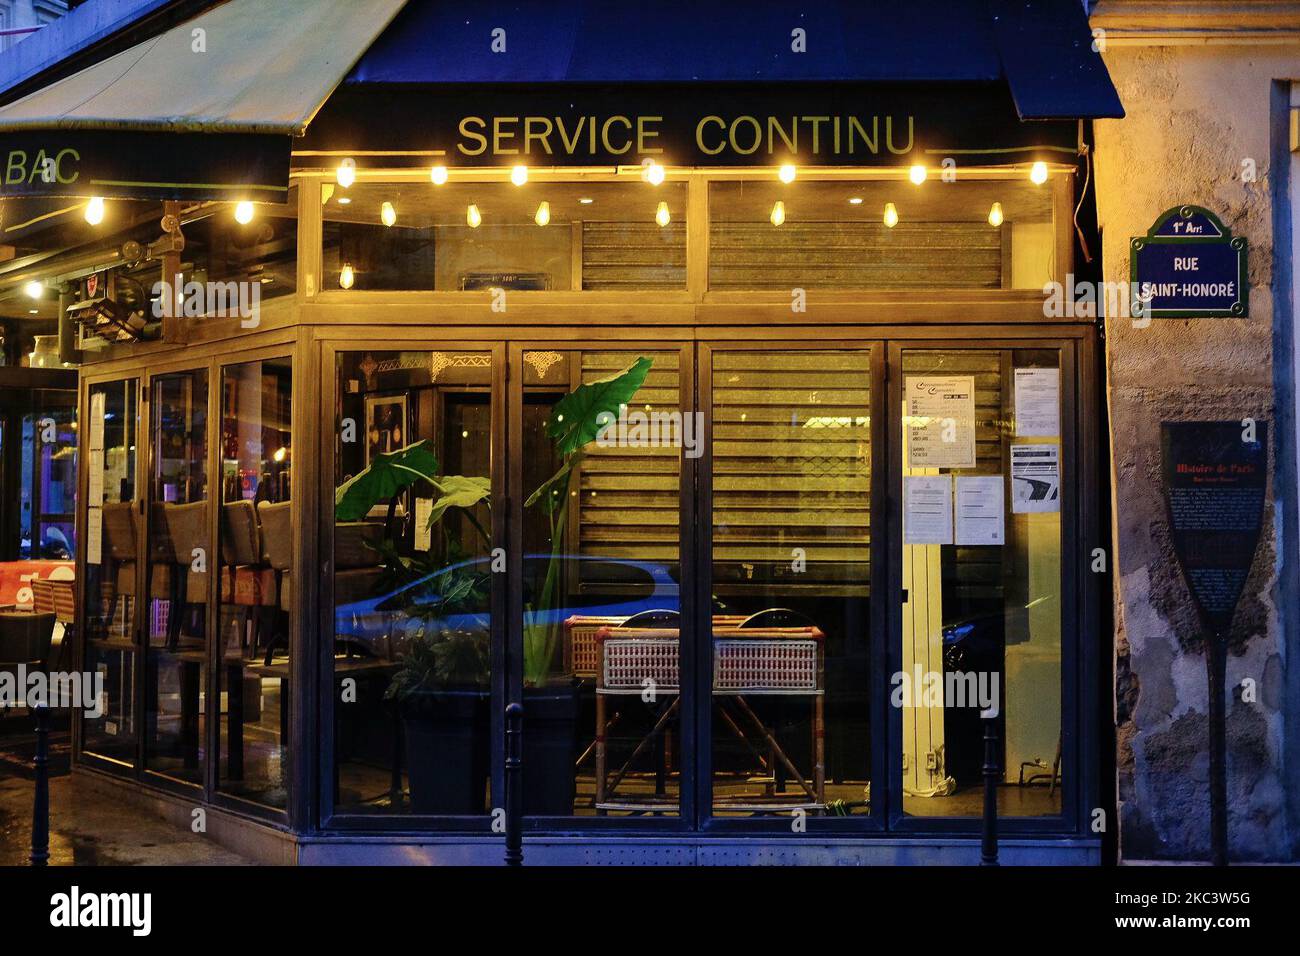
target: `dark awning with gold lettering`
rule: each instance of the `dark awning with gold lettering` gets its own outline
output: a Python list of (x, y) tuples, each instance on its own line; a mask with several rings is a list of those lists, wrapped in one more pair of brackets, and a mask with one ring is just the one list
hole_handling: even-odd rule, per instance
[(1078, 119), (1124, 115), (1078, 0), (960, 0), (909, 4), (736, 2), (732, 0), (666, 0), (655, 4), (484, 2), (465, 5), (413, 0), (364, 55), (294, 148), (299, 161), (378, 150), (388, 153), (387, 162), (462, 165), (624, 165), (651, 157), (682, 166), (747, 166), (792, 161), (809, 165), (895, 165), (913, 162), (994, 165), (1075, 157), (1079, 149)]

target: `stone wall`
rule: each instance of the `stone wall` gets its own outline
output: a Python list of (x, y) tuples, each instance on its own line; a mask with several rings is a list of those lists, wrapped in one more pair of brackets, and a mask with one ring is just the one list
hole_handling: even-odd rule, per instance
[[(1140, 329), (1123, 316), (1107, 318), (1107, 397), (1111, 424), (1116, 643), (1116, 719), (1120, 848), (1123, 859), (1206, 859), (1209, 841), (1206, 669), (1203, 636), (1173, 555), (1160, 485), (1160, 425), (1163, 420), (1269, 420), (1270, 487), (1261, 546), (1232, 630), (1228, 663), (1228, 784), (1230, 851), (1234, 860), (1294, 859), (1296, 838), (1287, 810), (1285, 643), (1279, 597), (1278, 501), (1294, 495), (1277, 486), (1278, 425), (1274, 399), (1273, 175), (1289, 176), (1289, 169), (1270, 169), (1274, 80), (1300, 76), (1300, 40), (1277, 44), (1154, 44), (1135, 40), (1108, 43), (1104, 56), (1128, 117), (1096, 122), (1095, 172), (1106, 281), (1125, 282), (1129, 274), (1128, 239), (1145, 233), (1164, 211), (1185, 202), (1208, 207), (1249, 242), (1250, 317), (1240, 320), (1157, 320)], [(1257, 686), (1253, 703), (1242, 700), (1245, 679)], [(1290, 360), (1283, 354), (1281, 373), (1290, 375)]]

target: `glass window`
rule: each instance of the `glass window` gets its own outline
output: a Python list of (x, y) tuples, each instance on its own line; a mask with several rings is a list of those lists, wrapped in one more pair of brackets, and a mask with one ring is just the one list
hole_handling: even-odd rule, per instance
[(202, 369), (154, 376), (151, 380), (149, 517), (150, 535), (146, 585), (148, 598), (147, 627), (145, 756), (147, 768), (196, 784), (202, 784), (206, 749), (204, 689), (208, 655), (207, 629), (208, 571), (213, 559), (210, 543), (207, 474), (207, 428), (208, 372)]
[(491, 590), (495, 578), (491, 555), (491, 448), (492, 355), (484, 351), (410, 351), (345, 352), (339, 356), (334, 531), (334, 675), (336, 810), (345, 813), (484, 815), (490, 813)]
[(680, 464), (683, 448), (701, 437), (680, 409), (678, 352), (592, 350), (532, 351), (523, 354), (523, 660), (524, 664), (523, 813), (544, 816), (678, 814), (683, 767), (680, 760), (679, 707), (681, 626), (679, 543)]
[(38, 391), (36, 402), (40, 411), (24, 416), (22, 422), (22, 464), (19, 558), (71, 560), (75, 552), (74, 515), (77, 462), (76, 408), (68, 403), (75, 400), (72, 396), (56, 404), (56, 392)]
[(132, 380), (90, 385), (86, 430), (89, 482), (84, 600), (85, 669), (103, 676), (103, 691), (96, 712), (86, 712), (83, 722), (83, 750), (134, 765), (136, 758), (136, 583), (140, 528), (136, 486), (137, 381)]
[(294, 607), (291, 588), (294, 546), (290, 496), (292, 461), (291, 360), (280, 358), (228, 366), (222, 369), (220, 567), (220, 760), (219, 787), (281, 810), (287, 806), (291, 624)]
[(359, 183), (347, 189), (328, 183), (322, 186), (326, 289), (467, 291), (496, 287), (514, 290), (684, 289), (686, 184), (529, 182), (519, 187), (504, 182), (451, 182), (439, 187), (427, 182)]
[(1061, 813), (1062, 672), (1060, 364), (1057, 349), (911, 350), (903, 351), (903, 546), (902, 671), (891, 688), (903, 722), (903, 807), (906, 814), (920, 816), (979, 816), (982, 804), (983, 710), (995, 710), (1002, 771), (998, 813), (1004, 816), (1041, 816)]
[(716, 182), (710, 185), (709, 282), (711, 290), (797, 288), (904, 289), (912, 288), (1039, 289), (1057, 274), (1053, 189), (1020, 180), (942, 182), (935, 178), (918, 187), (907, 181)]
[(870, 813), (872, 736), (871, 688), (871, 351), (716, 351), (713, 356), (713, 590), (715, 603), (712, 725), (714, 814), (786, 813), (833, 804), (840, 815)]

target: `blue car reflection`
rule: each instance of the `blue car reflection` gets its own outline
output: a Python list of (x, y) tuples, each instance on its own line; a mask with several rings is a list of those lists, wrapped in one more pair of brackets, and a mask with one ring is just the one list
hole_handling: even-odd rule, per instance
[[(478, 602), (478, 610), (433, 615), (419, 609), (437, 608), (452, 582), (469, 574), (490, 582), (491, 558), (483, 557), (451, 564), (393, 591), (340, 605), (335, 608), (335, 640), (379, 657), (391, 658), (401, 653), (410, 632), (416, 629), (486, 631), (491, 627), (486, 592)], [(599, 582), (599, 592), (564, 600), (552, 610), (524, 611), (524, 625), (560, 624), (574, 614), (627, 617), (646, 610), (679, 610), (679, 585), (667, 565), (599, 556), (563, 555), (557, 559), (546, 553), (524, 555), (524, 582), (541, 582), (552, 559), (561, 561), (571, 579), (586, 582)], [(531, 598), (526, 587), (524, 601), (527, 606)]]

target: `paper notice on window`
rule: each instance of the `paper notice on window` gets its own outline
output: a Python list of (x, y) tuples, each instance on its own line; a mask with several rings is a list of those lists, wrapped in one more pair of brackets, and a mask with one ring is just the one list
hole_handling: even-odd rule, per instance
[(425, 552), (430, 549), (432, 541), (432, 530), (429, 525), (430, 518), (432, 514), (433, 498), (416, 498), (414, 510), (415, 523), (414, 538), (414, 546), (417, 551)]
[(955, 544), (960, 545), (1001, 545), (1005, 543), (1004, 498), (1003, 476), (959, 476), (956, 481)]
[(1015, 416), (1015, 437), (1054, 437), (1060, 435), (1060, 379), (1059, 368), (1015, 368), (1014, 374)]
[(91, 505), (87, 510), (86, 545), (86, 560), (88, 564), (97, 565), (102, 564), (102, 508)]
[(88, 459), (88, 505), (98, 507), (104, 502), (104, 473), (103, 450), (90, 449)]
[(1012, 506), (1013, 513), (1033, 513), (1060, 512), (1060, 485), (1059, 446), (1053, 443), (1011, 445)]
[(105, 429), (105, 393), (97, 392), (91, 395), (90, 420), (90, 429), (89, 446), (90, 450), (100, 450), (104, 449)]
[(906, 376), (904, 388), (907, 424), (908, 468), (974, 468), (976, 461), (974, 376)]
[(937, 544), (953, 544), (952, 476), (904, 476), (904, 543), (916, 545)]

